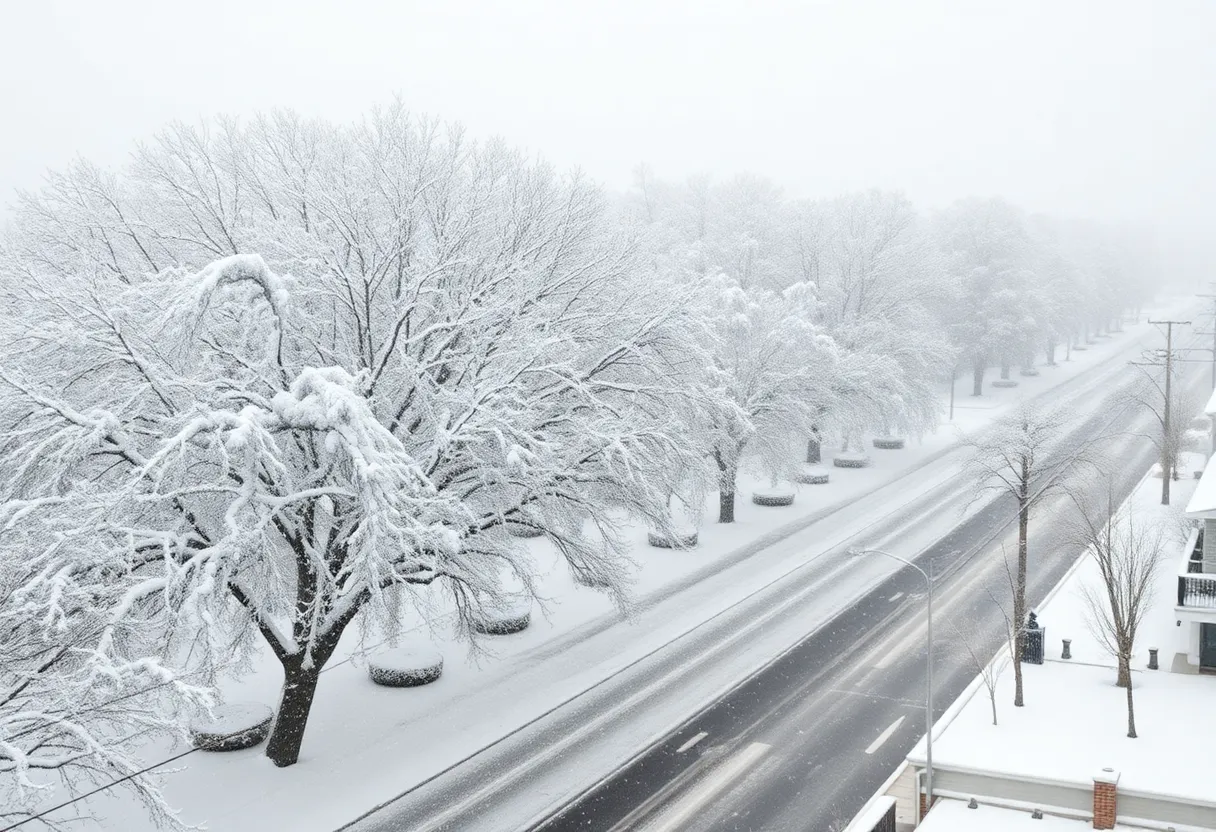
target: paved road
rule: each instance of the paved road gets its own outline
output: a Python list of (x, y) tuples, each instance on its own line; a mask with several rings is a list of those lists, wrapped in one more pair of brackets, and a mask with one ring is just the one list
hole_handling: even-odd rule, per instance
[[(536, 827), (544, 832), (603, 830), (841, 830), (924, 733), (925, 656), (924, 651), (923, 578), (906, 568), (800, 643), (779, 660), (692, 719), (562, 812)], [(1007, 598), (1008, 587), (1001, 563), (1001, 545), (1014, 552), (1012, 529), (992, 540), (992, 532), (1014, 516), (1013, 503), (1001, 499), (969, 518), (917, 559), (923, 567), (930, 559), (943, 578), (936, 582), (935, 706), (939, 716), (978, 672), (963, 640), (985, 658), (1000, 645), (1003, 622), (988, 593)], [(1060, 499), (1044, 505), (1032, 524), (1029, 595), (1033, 605), (1053, 587), (1081, 553), (1066, 538), (1068, 506)], [(1148, 429), (1143, 413), (1127, 412), (1107, 428), (1124, 434), (1109, 444), (1119, 463), (1112, 476), (1119, 500), (1129, 493), (1156, 457), (1151, 443), (1133, 434)], [(1075, 429), (1067, 448), (1091, 436), (1111, 416), (1105, 409)], [(1107, 481), (1087, 478), (1091, 491), (1105, 493)], [(1190, 384), (1201, 390), (1202, 373), (1191, 372)]]

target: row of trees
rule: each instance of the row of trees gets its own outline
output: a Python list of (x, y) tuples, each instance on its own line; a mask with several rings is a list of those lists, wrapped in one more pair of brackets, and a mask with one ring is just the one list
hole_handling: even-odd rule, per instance
[[(279, 766), (296, 762), (320, 672), (355, 623), (392, 633), (403, 608), (453, 611), (464, 633), (514, 585), (530, 593), (534, 568), (508, 524), (538, 525), (582, 580), (626, 600), (630, 562), (622, 531), (627, 521), (674, 533), (670, 497), (719, 489), (721, 521), (731, 521), (739, 466), (754, 464), (779, 477), (805, 442), (829, 434), (855, 446), (864, 430), (923, 432), (938, 418), (938, 396), (957, 361), (1026, 363), (1019, 349), (1107, 325), (1144, 293), (1106, 233), (1026, 217), (998, 200), (964, 202), (926, 218), (899, 195), (875, 192), (818, 203), (790, 202), (763, 180), (667, 185), (642, 175), (634, 192), (614, 202), (592, 184), (393, 106), (344, 127), (284, 114), (168, 130), (115, 175), (81, 161), (22, 198), (0, 255), (0, 463), (8, 473), (0, 492), (0, 765), (6, 806), (23, 812), (54, 779), (107, 781), (135, 770), (132, 749), (152, 730), (175, 730), (181, 709), (205, 702), (218, 673), (254, 659), (263, 645), (281, 664), (285, 682), (266, 754)], [(155, 790), (137, 777), (128, 781), (155, 802)]]

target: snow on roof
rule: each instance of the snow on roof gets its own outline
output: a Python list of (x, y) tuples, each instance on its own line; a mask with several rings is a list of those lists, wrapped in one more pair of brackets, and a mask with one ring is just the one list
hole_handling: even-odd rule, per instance
[(1216, 454), (1214, 454), (1205, 467), (1203, 474), (1189, 501), (1186, 506), (1186, 517), (1195, 519), (1210, 518), (1216, 519)]
[[(1030, 811), (993, 806), (980, 803), (977, 809), (969, 809), (963, 801), (943, 798), (937, 802), (918, 828), (918, 832), (974, 832), (979, 829), (988, 832), (1077, 832), (1092, 828), (1090, 821), (1045, 814), (1042, 819), (1033, 819)], [(1117, 830), (1131, 830), (1122, 824), (1113, 827)]]
[(1216, 392), (1215, 390), (1209, 399), (1203, 411), (1205, 415), (1212, 415), (1216, 414)]
[[(996, 693), (998, 725), (994, 726), (986, 689), (973, 684), (969, 701), (952, 706), (954, 720), (940, 722), (934, 735), (934, 767), (990, 773), (1092, 788), (1093, 776), (1107, 766), (1120, 772), (1119, 788), (1203, 803), (1211, 802), (1216, 767), (1209, 749), (1195, 738), (1216, 736), (1216, 678), (1169, 672), (1175, 653), (1185, 651), (1186, 630), (1175, 627), (1171, 592), (1176, 592), (1176, 573), (1168, 566), (1182, 544), (1167, 532), (1178, 522), (1178, 508), (1195, 481), (1181, 481), (1173, 506), (1159, 506), (1159, 481), (1145, 478), (1131, 499), (1137, 523), (1163, 524), (1169, 541), (1153, 592), (1155, 599), (1137, 641), (1133, 678), (1138, 739), (1127, 738), (1126, 691), (1115, 686), (1115, 663), (1091, 632), (1081, 587), (1098, 579), (1091, 558), (1083, 559), (1039, 612), (1038, 620), (1046, 629), (1046, 664), (1024, 664), (1025, 707), (1013, 708), (1013, 673), (1007, 667), (1000, 676)], [(1160, 648), (1160, 671), (1146, 670), (1148, 647)], [(1061, 660), (1061, 638), (1072, 638), (1072, 661)], [(924, 766), (923, 739), (908, 757), (915, 765)]]

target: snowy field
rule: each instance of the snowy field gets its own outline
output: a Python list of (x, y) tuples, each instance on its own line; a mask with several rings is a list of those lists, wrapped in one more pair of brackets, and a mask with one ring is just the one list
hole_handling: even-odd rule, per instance
[[(900, 450), (867, 449), (873, 465), (862, 469), (831, 468), (832, 447), (824, 446), (824, 462), (831, 478), (827, 485), (799, 486), (793, 507), (767, 508), (751, 504), (751, 492), (769, 487), (767, 480), (741, 477), (735, 525), (715, 524), (716, 493), (707, 499), (699, 546), (687, 552), (649, 548), (644, 527), (628, 529), (636, 568), (630, 613), (624, 617), (605, 596), (577, 584), (550, 545), (542, 539), (526, 542), (540, 574), (538, 590), (545, 603), (524, 633), (486, 640), (475, 656), (443, 625), (408, 618), (404, 644), (438, 648), (445, 660), (443, 676), (433, 684), (408, 690), (372, 685), (357, 631), (348, 632), (321, 678), (298, 766), (276, 770), (258, 748), (221, 754), (190, 753), (167, 766), (166, 797), (188, 823), (205, 823), (212, 830), (331, 830), (418, 783), (436, 775), (625, 668), (730, 606), (899, 510), (909, 499), (930, 489), (957, 486), (958, 462), (947, 456), (961, 433), (978, 432), (1025, 397), (1068, 395), (1078, 412), (1099, 401), (1103, 387), (1126, 374), (1126, 363), (1157, 331), (1141, 322), (1033, 378), (1020, 378), (1018, 389), (991, 389), (979, 399), (969, 396), (970, 378), (957, 380), (954, 421)], [(227, 701), (276, 703), (282, 679), (277, 663), (266, 656), (250, 673), (228, 679), (222, 688)], [(890, 564), (874, 559), (841, 575), (841, 605), (890, 572)], [(103, 800), (95, 808), (113, 829), (138, 830), (145, 821), (138, 808)], [(944, 511), (927, 523), (916, 517), (926, 544), (960, 519)], [(818, 545), (796, 549), (771, 545), (809, 528)], [(150, 765), (188, 751), (185, 747), (149, 746), (145, 755)]]

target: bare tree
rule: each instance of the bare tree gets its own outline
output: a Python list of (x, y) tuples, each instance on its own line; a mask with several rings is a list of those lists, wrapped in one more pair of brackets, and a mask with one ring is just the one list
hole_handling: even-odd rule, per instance
[(1006, 627), (1007, 641), (1010, 653), (1002, 651), (990, 660), (986, 660), (986, 654), (983, 646), (978, 646), (975, 635), (966, 632), (955, 624), (951, 624), (956, 639), (962, 645), (968, 656), (989, 697), (992, 715), (992, 725), (998, 725), (997, 689), (1000, 678), (1010, 662), (1010, 654), (1013, 648), (1013, 635), (1012, 622), (1004, 608), (1000, 607)]
[(1045, 497), (1067, 487), (1069, 473), (1077, 465), (1092, 461), (1089, 442), (1070, 450), (1058, 447), (1065, 419), (1060, 411), (1044, 409), (1031, 403), (1024, 403), (1013, 413), (997, 422), (993, 427), (976, 438), (964, 439), (962, 444), (973, 449), (974, 453), (968, 463), (968, 471), (978, 485), (976, 498), (995, 493), (1011, 496), (1016, 503), (1018, 520), (1018, 550), (1013, 582), (1012, 617), (1018, 628), (1013, 653), (1015, 680), (1014, 706), (1021, 707), (1024, 703), (1021, 664), (1024, 646), (1022, 628), (1028, 611), (1026, 599), (1029, 525), (1032, 511)]
[(1138, 522), (1131, 509), (1119, 512), (1109, 491), (1104, 503), (1086, 506), (1080, 504), (1076, 525), (1078, 540), (1086, 546), (1097, 567), (1101, 584), (1084, 584), (1082, 591), (1087, 609), (1087, 621), (1094, 636), (1117, 661), (1117, 685), (1126, 689), (1127, 701), (1128, 738), (1136, 738), (1131, 662), (1140, 625), (1152, 604), (1154, 580), (1160, 564), (1165, 535), (1164, 528), (1155, 524)]
[(1170, 483), (1177, 480), (1181, 454), (1185, 449), (1190, 421), (1189, 414), (1195, 413), (1200, 407), (1195, 395), (1174, 379), (1172, 384), (1165, 384), (1164, 377), (1167, 372), (1177, 373), (1176, 367), (1168, 367), (1156, 354), (1150, 354), (1145, 361), (1134, 363), (1142, 372), (1142, 380), (1132, 388), (1131, 399), (1153, 415), (1157, 424), (1157, 429), (1145, 435), (1154, 443), (1160, 456), (1162, 471), (1162, 505), (1169, 504)]

